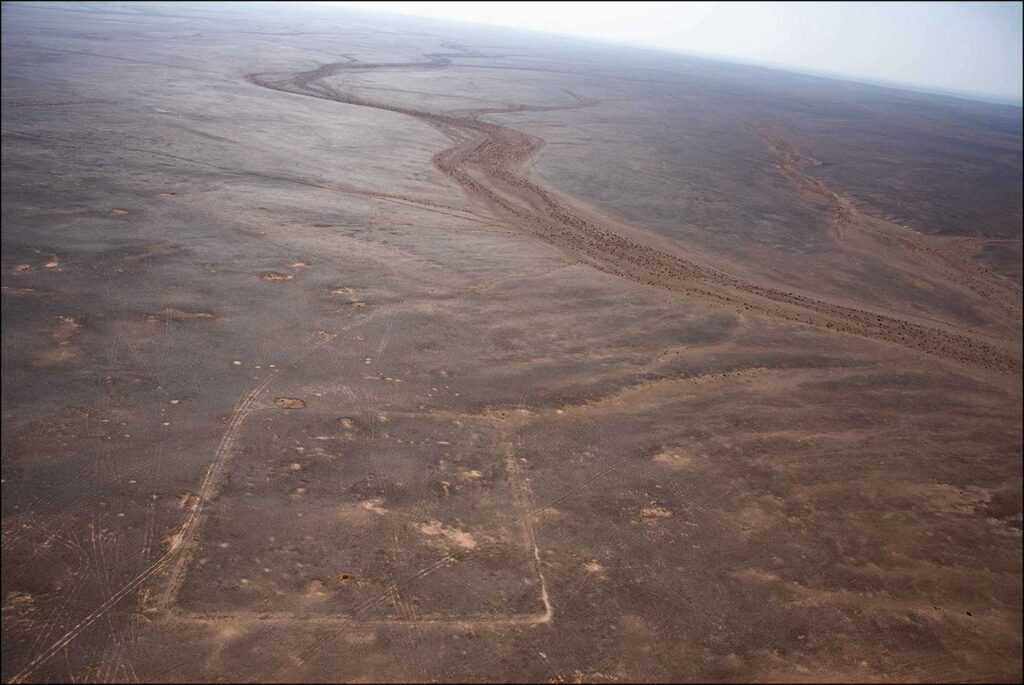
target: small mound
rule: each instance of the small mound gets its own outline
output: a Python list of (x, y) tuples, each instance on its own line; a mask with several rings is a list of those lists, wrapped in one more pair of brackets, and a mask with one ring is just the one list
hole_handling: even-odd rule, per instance
[(262, 275), (262, 280), (274, 282), (275, 281), (279, 281), (290, 280), (294, 278), (294, 276), (290, 274), (286, 274), (277, 272), (270, 272)]

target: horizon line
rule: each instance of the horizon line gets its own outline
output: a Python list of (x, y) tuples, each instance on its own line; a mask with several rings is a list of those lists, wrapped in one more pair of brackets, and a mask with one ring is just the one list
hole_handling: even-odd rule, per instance
[(362, 11), (373, 14), (460, 24), (534, 34), (544, 36), (661, 53), (675, 56), (701, 59), (735, 65), (780, 71), (798, 75), (870, 86), (892, 90), (931, 95), (1024, 109), (1024, 96), (1002, 96), (980, 91), (952, 90), (914, 83), (875, 78), (848, 73), (817, 69), (767, 60), (747, 59), (684, 49), (649, 45), (627, 41), (536, 29), (510, 26), (474, 20), (399, 12), (382, 9), (374, 9), (362, 4), (355, 4), (341, 0), (312, 0), (311, 4)]

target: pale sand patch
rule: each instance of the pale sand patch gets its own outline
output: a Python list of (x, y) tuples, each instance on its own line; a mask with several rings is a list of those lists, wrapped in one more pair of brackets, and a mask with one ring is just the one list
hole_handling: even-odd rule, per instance
[(685, 468), (691, 465), (693, 460), (691, 455), (678, 448), (672, 448), (668, 449), (664, 449), (653, 457), (653, 461), (674, 468)]
[(464, 549), (470, 550), (475, 548), (477, 544), (474, 538), (468, 533), (457, 528), (446, 526), (440, 522), (432, 519), (429, 523), (419, 524), (417, 527), (422, 534), (433, 537), (439, 536), (452, 543)]
[(674, 515), (672, 511), (658, 506), (643, 507), (640, 512), (642, 517), (647, 518), (669, 518)]

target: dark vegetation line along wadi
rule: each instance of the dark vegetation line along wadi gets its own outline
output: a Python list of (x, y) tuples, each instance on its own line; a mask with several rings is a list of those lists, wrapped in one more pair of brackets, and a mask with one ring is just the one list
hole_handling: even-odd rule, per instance
[[(589, 217), (553, 192), (528, 179), (522, 167), (545, 144), (541, 138), (498, 124), (480, 120), (479, 115), (521, 111), (548, 111), (592, 106), (598, 103), (576, 96), (576, 102), (560, 106), (534, 107), (524, 105), (464, 111), (460, 113), (437, 113), (374, 101), (333, 88), (326, 79), (346, 70), (442, 68), (450, 64), (450, 57), (479, 57), (484, 55), (465, 53), (430, 53), (426, 62), (368, 63), (349, 61), (327, 64), (306, 72), (250, 74), (248, 81), (273, 90), (408, 115), (432, 125), (455, 143), (433, 157), (434, 165), (468, 194), (523, 231), (567, 251), (595, 268), (633, 281), (735, 309), (892, 343), (978, 368), (1020, 375), (1023, 363), (1019, 354), (973, 334), (927, 325), (758, 284), (711, 267), (701, 265), (623, 235)], [(837, 204), (834, 218), (844, 222), (850, 215)]]

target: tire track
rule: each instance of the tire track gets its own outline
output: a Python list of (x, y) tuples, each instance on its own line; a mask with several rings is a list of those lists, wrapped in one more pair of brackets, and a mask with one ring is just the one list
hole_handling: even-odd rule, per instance
[(125, 598), (175, 561), (165, 603), (172, 601), (187, 572), (201, 526), (204, 505), (216, 495), (226, 475), (225, 467), (231, 458), (240, 428), (250, 413), (255, 410), (254, 405), (262, 392), (281, 373), (349, 330), (365, 324), (377, 317), (375, 313), (347, 325), (324, 337), (297, 354), (244, 395), (236, 406), (197, 491), (191, 499), (187, 515), (177, 532), (169, 536), (164, 553), (120, 588), (63, 634), (60, 638), (39, 654), (9, 680), (10, 684), (23, 682), (44, 664), (57, 655), (83, 632)]

